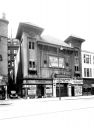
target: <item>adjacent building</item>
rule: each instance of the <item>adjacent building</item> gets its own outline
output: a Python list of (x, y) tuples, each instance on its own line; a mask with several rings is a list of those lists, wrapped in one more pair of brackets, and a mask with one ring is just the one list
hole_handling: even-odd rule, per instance
[(15, 58), (17, 54), (18, 50), (20, 46), (19, 40), (18, 40), (14, 38), (8, 38), (8, 44), (7, 42), (8, 48), (8, 53), (7, 51), (8, 55), (8, 84), (9, 82), (8, 87), (8, 94), (11, 90), (15, 89), (14, 80), (14, 72), (15, 74), (14, 68), (14, 64)]
[(84, 85), (83, 86), (83, 95), (94, 95), (94, 53), (92, 52), (86, 51), (82, 51), (82, 76)]
[(8, 23), (10, 23), (6, 20), (5, 15), (4, 13), (2, 19), (0, 19), (0, 99), (5, 99), (6, 96), (7, 98), (7, 91), (8, 77), (8, 65), (7, 50), (7, 46), (8, 32)]
[(82, 77), (82, 73), (81, 52), (81, 44), (86, 40), (77, 37), (71, 36), (68, 37), (65, 41), (61, 41), (53, 38), (49, 36), (42, 36), (43, 28), (33, 25), (29, 23), (20, 23), (18, 29), (16, 38), (21, 42), (20, 49), (17, 56), (15, 60), (15, 82), (17, 83), (19, 95), (23, 97), (29, 97), (34, 98), (39, 97), (37, 98), (44, 97), (52, 97), (73, 96), (77, 96), (82, 95), (82, 88), (83, 82)]

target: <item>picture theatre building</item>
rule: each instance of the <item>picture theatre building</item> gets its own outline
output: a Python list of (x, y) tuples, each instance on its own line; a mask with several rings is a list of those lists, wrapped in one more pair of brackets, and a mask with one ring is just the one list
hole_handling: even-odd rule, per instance
[(20, 50), (19, 55), (20, 61), (15, 61), (19, 63), (15, 63), (16, 71), (15, 77), (17, 84), (19, 87), (19, 91), (22, 96), (27, 98), (28, 97), (34, 98), (49, 97), (70, 96), (81, 95), (82, 93), (81, 91), (83, 82), (81, 78), (81, 69), (82, 71), (81, 64), (81, 43), (85, 40), (73, 36), (69, 36), (65, 41), (61, 41), (48, 36), (42, 36), (43, 29), (37, 26), (31, 24), (25, 23), (20, 23), (18, 29), (16, 38), (20, 40), (21, 42)]

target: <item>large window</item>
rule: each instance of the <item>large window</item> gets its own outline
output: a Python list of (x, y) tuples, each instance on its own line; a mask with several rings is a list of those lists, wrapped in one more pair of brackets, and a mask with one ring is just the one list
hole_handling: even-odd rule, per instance
[(91, 64), (91, 55), (85, 54), (83, 55), (84, 63)]
[(49, 57), (49, 67), (55, 67), (64, 68), (64, 58), (59, 57), (59, 60), (58, 57), (50, 56)]
[(84, 77), (92, 77), (92, 69), (90, 68), (84, 68)]

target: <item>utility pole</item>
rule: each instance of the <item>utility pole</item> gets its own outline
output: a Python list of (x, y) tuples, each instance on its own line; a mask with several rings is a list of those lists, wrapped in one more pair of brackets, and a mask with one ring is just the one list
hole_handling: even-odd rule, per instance
[[(59, 79), (59, 100), (61, 100), (61, 94), (60, 81), (60, 77)], [(59, 47), (58, 49), (58, 74), (59, 72)]]

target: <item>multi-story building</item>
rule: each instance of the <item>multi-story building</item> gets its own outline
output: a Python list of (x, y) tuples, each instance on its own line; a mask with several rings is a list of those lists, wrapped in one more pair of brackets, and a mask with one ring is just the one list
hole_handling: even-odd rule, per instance
[(5, 15), (6, 14), (3, 14), (3, 18), (1, 19), (0, 20), (0, 99), (2, 99), (6, 97), (7, 97), (7, 91), (8, 77), (8, 62), (7, 59), (8, 61), (7, 56), (7, 46), (8, 32), (8, 23), (10, 23), (6, 20)]
[(14, 81), (14, 64), (15, 58), (17, 54), (18, 50), (20, 46), (19, 40), (12, 38), (8, 38), (8, 84), (9, 82), (8, 89), (8, 94), (10, 91), (11, 90), (15, 88)]
[(94, 96), (94, 53), (92, 52), (86, 51), (82, 51), (82, 76), (84, 84), (83, 87), (83, 95), (89, 95), (93, 94)]
[(19, 51), (15, 61), (15, 74), (16, 72), (15, 79), (16, 81), (19, 86), (20, 91), (23, 97), (28, 97), (26, 96), (33, 97), (54, 97), (71, 96), (82, 95), (82, 86), (83, 82), (81, 78), (82, 77), (81, 56), (81, 43), (85, 40), (77, 37), (71, 36), (69, 36), (65, 41), (65, 42), (46, 36), (41, 36), (42, 32), (43, 32), (43, 28), (37, 27), (39, 26), (32, 25), (28, 23), (20, 23), (18, 29), (16, 38), (20, 40), (21, 44), (21, 48)]

